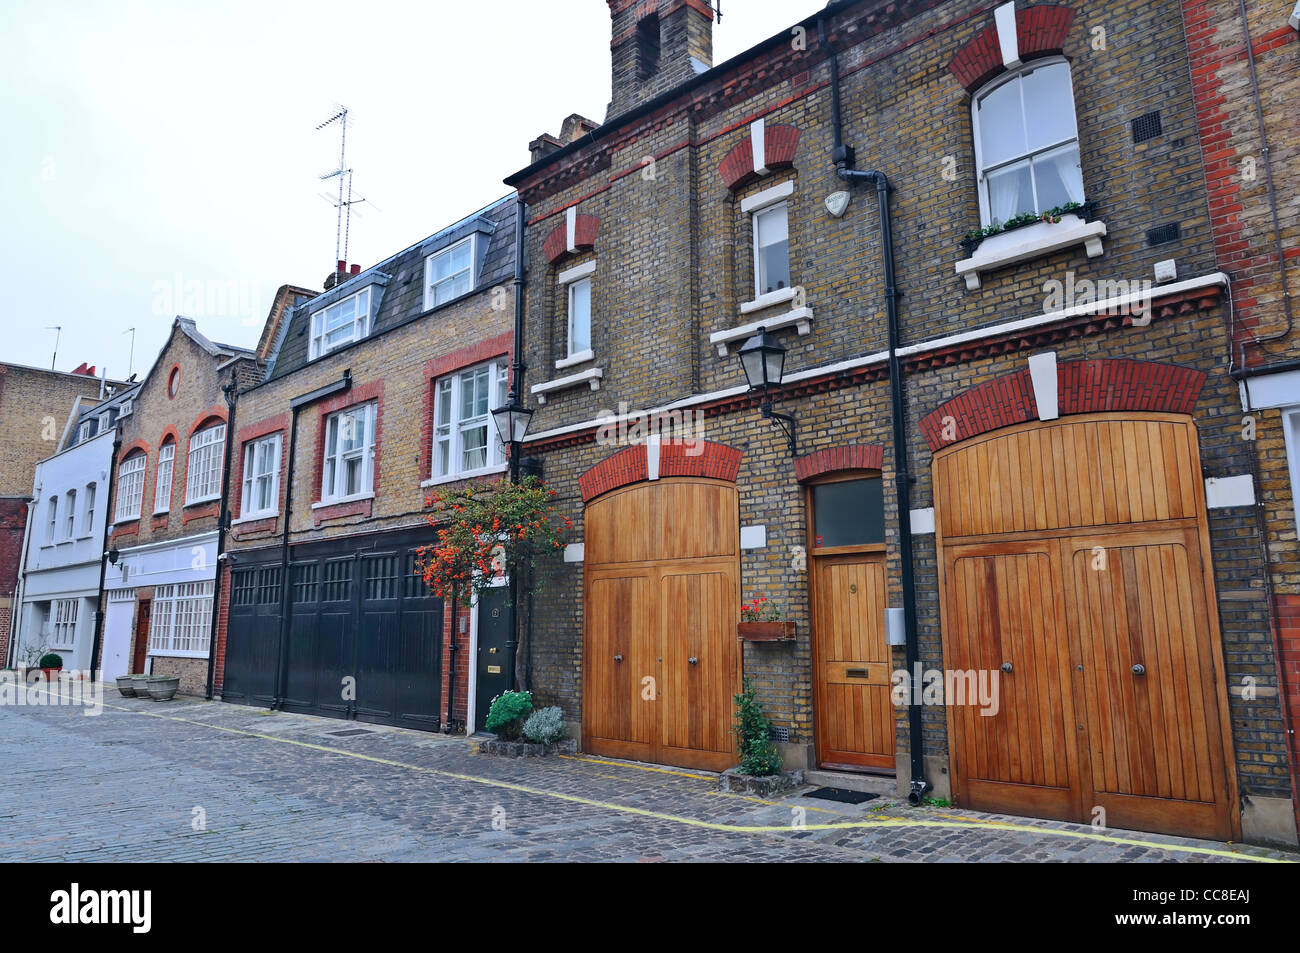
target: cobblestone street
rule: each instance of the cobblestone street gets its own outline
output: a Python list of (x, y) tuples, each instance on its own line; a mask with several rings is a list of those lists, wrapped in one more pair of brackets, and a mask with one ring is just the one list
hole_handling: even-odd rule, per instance
[[(1098, 831), (1082, 826), (877, 800), (857, 806), (791, 796), (773, 802), (717, 793), (714, 775), (577, 756), (540, 760), (507, 759), (478, 754), (466, 740), (182, 698), (167, 704), (121, 698), (109, 689), (101, 717), (70, 707), (0, 707), (0, 756), (8, 771), (0, 797), (1, 861), (191, 860), (266, 861), (1116, 861), (1215, 861), (1296, 860), (1293, 854), (1248, 846), (1117, 831)], [(805, 809), (805, 828), (794, 828), (799, 806)]]

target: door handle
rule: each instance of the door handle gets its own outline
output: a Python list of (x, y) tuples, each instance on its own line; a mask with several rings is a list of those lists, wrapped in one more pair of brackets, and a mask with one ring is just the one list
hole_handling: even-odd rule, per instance
[(698, 657), (689, 657), (688, 660), (689, 664), (694, 665), (698, 663)]
[(1132, 665), (1132, 673), (1136, 676), (1142, 676), (1146, 674), (1145, 666), (1140, 663)]
[(497, 647), (490, 647), (488, 650), (489, 654), (496, 654), (498, 650)]
[(1012, 663), (1008, 662), (1003, 662), (1000, 668), (1003, 673), (1009, 674), (1013, 672), (1013, 667)]
[(614, 654), (614, 660), (621, 663), (624, 657), (620, 654)]

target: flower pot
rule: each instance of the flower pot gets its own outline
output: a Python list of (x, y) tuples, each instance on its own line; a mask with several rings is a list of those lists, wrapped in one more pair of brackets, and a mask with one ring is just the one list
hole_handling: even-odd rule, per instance
[(57, 681), (61, 672), (61, 668), (42, 668), (42, 671), (47, 682), (52, 682)]
[(122, 697), (133, 697), (137, 694), (133, 676), (129, 675), (117, 676), (116, 682), (119, 692)]
[(148, 680), (148, 694), (154, 701), (166, 701), (172, 699), (179, 687), (179, 676), (151, 676)]
[(796, 628), (795, 623), (786, 621), (767, 621), (745, 622), (738, 622), (737, 633), (739, 640), (761, 642), (794, 641)]

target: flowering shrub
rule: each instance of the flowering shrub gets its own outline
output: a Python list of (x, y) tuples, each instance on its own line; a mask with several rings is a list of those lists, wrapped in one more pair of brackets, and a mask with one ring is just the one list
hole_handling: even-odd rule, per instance
[(780, 609), (765, 596), (760, 594), (750, 603), (742, 604), (741, 609), (742, 621), (748, 622), (771, 621), (779, 621), (781, 617)]
[(512, 741), (518, 739), (523, 722), (533, 711), (531, 693), (526, 691), (506, 691), (493, 699), (485, 723), (487, 730), (494, 732), (503, 740)]
[(545, 564), (538, 560), (563, 548), (562, 533), (573, 525), (568, 518), (556, 514), (553, 502), (556, 493), (535, 476), (527, 476), (516, 485), (504, 479), (488, 484), (472, 484), (450, 491), (433, 491), (426, 502), (429, 510), (425, 517), (436, 533), (438, 542), (419, 548), (416, 567), (429, 591), (443, 599), (454, 597), (465, 601), (491, 587), (506, 571), (507, 560), (531, 580), (530, 589), (538, 591), (544, 580), (535, 572)]
[(778, 749), (771, 739), (771, 723), (763, 711), (750, 678), (746, 676), (743, 681), (742, 692), (734, 696), (735, 720), (732, 730), (737, 740), (741, 773), (753, 776), (768, 776), (779, 774), (782, 769), (782, 759)]
[(562, 719), (562, 709), (557, 706), (551, 706), (536, 711), (528, 717), (523, 726), (522, 732), (525, 740), (536, 744), (549, 745), (554, 744), (565, 736), (565, 730)]

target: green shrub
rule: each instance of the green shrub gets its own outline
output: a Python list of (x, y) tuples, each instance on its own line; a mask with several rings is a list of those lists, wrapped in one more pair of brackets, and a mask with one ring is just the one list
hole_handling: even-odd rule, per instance
[(525, 740), (536, 744), (553, 745), (565, 737), (561, 707), (551, 706), (536, 711), (528, 717), (523, 726), (522, 732)]
[(63, 665), (63, 660), (61, 656), (53, 652), (42, 655), (37, 666), (43, 669), (61, 669)]
[(745, 676), (742, 693), (735, 696), (736, 720), (732, 729), (738, 740), (741, 772), (753, 776), (768, 776), (778, 774), (782, 771), (782, 758), (771, 738), (771, 722), (762, 711), (750, 678)]
[(525, 719), (533, 712), (531, 692), (522, 691), (507, 691), (493, 699), (486, 721), (487, 730), (494, 732), (503, 740), (518, 740)]

